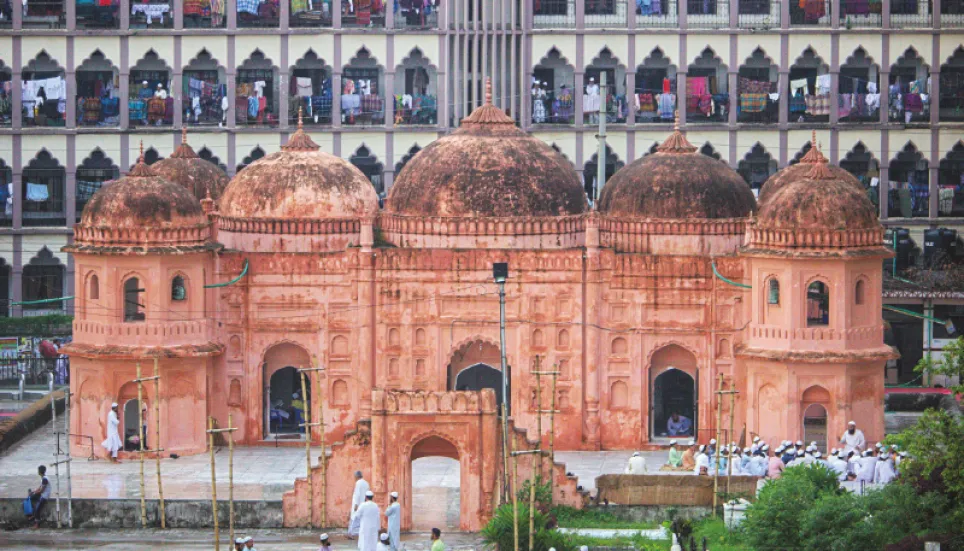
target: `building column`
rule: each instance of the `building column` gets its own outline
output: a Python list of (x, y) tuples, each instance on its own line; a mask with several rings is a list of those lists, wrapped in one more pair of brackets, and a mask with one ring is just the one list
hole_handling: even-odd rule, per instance
[(23, 11), (19, 7), (21, 4), (11, 2), (12, 9), (11, 10), (11, 24), (13, 30), (22, 30), (22, 19)]
[[(578, 128), (584, 126), (584, 117), (583, 104), (585, 92), (584, 79), (584, 73), (580, 66), (576, 70), (574, 73), (574, 81), (575, 117), (575, 126)], [(531, 77), (526, 82), (531, 82)]]
[(332, 25), (334, 29), (342, 29), (342, 4), (343, 0), (333, 0), (332, 3)]
[[(677, 73), (677, 108), (681, 124), (686, 125), (687, 109), (686, 102), (687, 84), (686, 79), (687, 73), (682, 66)], [(680, 0), (680, 4), (685, 4), (685, 0)]]
[(65, 159), (65, 210), (66, 224), (68, 228), (73, 226), (77, 219), (76, 204), (76, 169), (77, 165), (76, 152), (76, 135), (68, 135), (66, 138), (67, 149)]
[[(880, 89), (881, 95), (880, 99), (879, 118), (879, 124), (888, 124), (889, 120), (889, 93), (888, 89), (889, 85), (889, 67), (886, 71), (881, 71), (880, 74), (881, 85)], [(882, 64), (882, 69), (884, 68)]]
[[(12, 57), (11, 61), (12, 81), (11, 85), (12, 89), (12, 108), (11, 127), (15, 130), (22, 128), (22, 93), (22, 57), (21, 36), (14, 36), (12, 39)], [(14, 9), (14, 13), (20, 13), (21, 9)]]
[[(630, 127), (635, 125), (636, 108), (634, 99), (635, 97), (635, 71), (626, 70), (626, 96), (628, 104), (628, 114), (627, 123)], [(632, 158), (627, 160), (631, 162)]]
[(279, 28), (284, 37), (289, 28), (290, 14), (290, 0), (280, 0), (279, 21)]
[(390, 129), (394, 127), (394, 88), (395, 74), (394, 70), (384, 72), (385, 80), (385, 88), (383, 91), (382, 95), (384, 99), (384, 125), (386, 129)]
[(929, 216), (932, 218), (938, 218), (940, 214), (939, 211), (939, 171), (941, 155), (939, 135), (938, 129), (936, 127), (930, 130), (930, 143), (931, 151), (928, 168), (929, 172), (928, 176), (929, 200)]
[[(739, 99), (738, 88), (738, 71), (735, 71), (731, 68), (728, 72), (729, 109), (728, 118), (728, 123), (734, 126), (737, 122), (738, 101)], [(734, 9), (732, 5), (730, 9)]]
[[(10, 287), (10, 297), (13, 302), (18, 302), (23, 300), (23, 273), (22, 244), (22, 235), (17, 234), (13, 236), (13, 252)], [(22, 306), (18, 305), (13, 305), (10, 309), (10, 316), (15, 318), (22, 317)]]
[[(279, 111), (278, 115), (279, 127), (282, 131), (286, 131), (290, 125), (289, 111), (290, 109), (290, 84), (291, 80), (289, 54), (289, 34), (282, 34), (281, 39), (278, 65), (279, 67), (279, 80), (277, 93), (279, 96)], [(333, 107), (335, 98), (333, 93)], [(289, 4), (291, 0), (286, 0)]]
[(788, 124), (789, 116), (789, 73), (785, 66), (780, 68), (778, 81), (780, 93), (779, 102), (779, 117), (778, 121), (782, 128)]
[(838, 92), (839, 88), (839, 69), (835, 70), (832, 70), (830, 74), (831, 75), (830, 106), (830, 116), (829, 120), (833, 130), (838, 122), (839, 118), (838, 108), (839, 104)]
[[(447, 71), (449, 55), (448, 54), (448, 42), (445, 34), (440, 34), (439, 39), (439, 59), (437, 63), (436, 78), (437, 112), (437, 127), (440, 129), (447, 127), (449, 118), (448, 95), (448, 80)], [(443, 19), (444, 12), (439, 14), (440, 25)], [(512, 103), (510, 99), (506, 105), (511, 107)], [(503, 97), (504, 101), (508, 98)]]
[(119, 30), (128, 30), (130, 22), (130, 4), (131, 0), (120, 0), (119, 7)]
[(18, 134), (14, 134), (13, 141), (11, 167), (13, 190), (13, 213), (12, 226), (14, 230), (18, 230), (22, 228), (22, 207), (23, 203), (22, 188), (22, 168), (23, 164), (22, 159), (23, 154), (22, 149), (22, 136)]
[(76, 99), (77, 95), (76, 74), (71, 64), (70, 68), (65, 72), (66, 88), (66, 96), (65, 127), (69, 129), (76, 128), (77, 106)]
[[(228, 96), (228, 101), (227, 128), (232, 129), (236, 128), (236, 60), (235, 58), (236, 36), (229, 36), (227, 42), (227, 58), (225, 66), (226, 85), (226, 92)], [(232, 0), (226, 0), (228, 3), (229, 26), (235, 23), (235, 27), (228, 28), (236, 28), (236, 3)], [(242, 110), (246, 107), (242, 105)]]
[(940, 78), (939, 65), (931, 67), (930, 77), (931, 77), (930, 89), (928, 91), (930, 99), (930, 125), (936, 125), (939, 123), (940, 107), (940, 99), (939, 95), (940, 87)]
[[(174, 57), (169, 94), (174, 100), (174, 110), (173, 125), (175, 129), (182, 127), (184, 124), (183, 66), (182, 41), (181, 36), (175, 36), (174, 41)], [(175, 141), (179, 144), (179, 139)]]
[(71, 31), (76, 30), (76, 1), (66, 0), (64, 2), (66, 5), (65, 13), (66, 23), (66, 30)]
[(173, 14), (173, 23), (174, 29), (183, 29), (183, 0), (173, 0), (172, 4)]
[(226, 9), (225, 13), (226, 21), (226, 28), (229, 30), (237, 30), (237, 9), (236, 0), (224, 0), (226, 3)]
[(882, 25), (882, 29), (890, 29), (891, 27), (890, 17), (892, 4), (891, 0), (882, 0), (881, 5)]
[(888, 203), (889, 189), (889, 164), (890, 160), (889, 143), (889, 130), (884, 129), (881, 133), (881, 146), (879, 166), (880, 177), (879, 192), (879, 199), (880, 219), (884, 220), (889, 217), (889, 207)]

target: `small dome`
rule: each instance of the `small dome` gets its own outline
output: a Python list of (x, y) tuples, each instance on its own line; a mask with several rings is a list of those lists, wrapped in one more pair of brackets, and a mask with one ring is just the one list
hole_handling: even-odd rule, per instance
[(224, 217), (286, 219), (324, 219), (359, 218), (375, 215), (378, 210), (378, 198), (373, 186), (363, 173), (349, 162), (319, 150), (319, 146), (304, 132), (299, 114), (298, 128), (281, 151), (266, 156), (247, 166), (233, 178), (224, 191), (220, 201), (220, 214)]
[(151, 165), (152, 170), (159, 176), (184, 187), (193, 193), (198, 200), (202, 200), (209, 196), (216, 201), (220, 198), (230, 179), (224, 171), (214, 164), (199, 157), (187, 142), (186, 135), (187, 129), (182, 128), (182, 142), (172, 155)]
[(79, 226), (113, 230), (142, 229), (168, 229), (206, 225), (208, 220), (199, 201), (186, 189), (154, 173), (151, 167), (143, 163), (143, 152), (135, 166), (126, 176), (107, 183), (93, 195), (84, 208)]
[[(817, 145), (815, 130), (812, 136), (811, 147), (798, 163), (787, 167), (770, 176), (762, 186), (759, 193), (758, 202), (761, 207), (767, 201), (779, 190), (790, 183), (804, 178), (808, 175), (814, 164), (827, 161)], [(860, 192), (864, 192), (864, 188), (858, 179), (845, 169), (828, 164), (827, 168), (835, 179), (853, 186)]]
[(719, 219), (748, 217), (755, 209), (755, 201), (751, 190), (741, 176), (724, 163), (697, 152), (697, 148), (688, 142), (680, 131), (678, 118), (674, 133), (652, 154), (643, 157), (624, 167), (610, 178), (601, 191), (599, 210), (610, 215), (638, 218), (673, 219)]
[(756, 227), (760, 229), (837, 231), (848, 230), (866, 230), (880, 228), (876, 209), (862, 189), (858, 190), (848, 181), (842, 180), (832, 171), (825, 160), (809, 165), (810, 170), (804, 177), (786, 184), (774, 193), (761, 207)]
[(473, 111), (454, 132), (431, 143), (412, 158), (395, 179), (387, 200), (386, 210), (403, 215), (445, 217), (538, 217), (580, 214), (587, 210), (586, 196), (579, 178), (568, 161), (544, 142), (520, 130), (511, 118), (491, 103), (491, 82), (486, 82), (486, 103)]

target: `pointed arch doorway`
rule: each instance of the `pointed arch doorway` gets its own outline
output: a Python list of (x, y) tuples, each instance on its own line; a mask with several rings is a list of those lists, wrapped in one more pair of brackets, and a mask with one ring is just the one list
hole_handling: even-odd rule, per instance
[(292, 343), (279, 343), (266, 350), (263, 363), (263, 438), (268, 439), (304, 439), (304, 428), (298, 426), (303, 420), (303, 404), (310, 403), (313, 386), (310, 376), (307, 387), (307, 397), (301, 395), (301, 381), (298, 369), (311, 365), (311, 358), (307, 351), (300, 346)]
[[(656, 351), (652, 357), (650, 367), (650, 423), (650, 441), (660, 442), (664, 440), (696, 437), (698, 423), (698, 386), (696, 382), (698, 375), (696, 358), (692, 352), (676, 344), (670, 344)], [(670, 419), (678, 427), (682, 421), (682, 429), (671, 435)]]
[[(453, 354), (448, 365), (449, 389), (461, 391), (477, 391), (489, 387), (495, 391), (498, 411), (501, 411), (502, 398), (502, 388), (501, 353), (497, 345), (481, 339), (476, 339), (461, 346)], [(510, 373), (506, 387), (511, 405), (511, 370), (507, 369)]]

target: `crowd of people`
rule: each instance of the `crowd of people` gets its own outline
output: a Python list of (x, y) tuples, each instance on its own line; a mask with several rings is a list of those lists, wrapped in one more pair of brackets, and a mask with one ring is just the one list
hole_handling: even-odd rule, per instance
[[(711, 439), (707, 445), (698, 445), (695, 440), (690, 440), (682, 452), (678, 440), (671, 440), (668, 461), (660, 470), (701, 475), (721, 475), (753, 476), (772, 479), (779, 478), (785, 468), (801, 465), (821, 465), (835, 472), (842, 483), (851, 482), (866, 484), (888, 484), (899, 475), (901, 462), (908, 454), (894, 446), (888, 446), (879, 442), (874, 446), (868, 446), (862, 432), (853, 420), (839, 440), (840, 448), (832, 448), (825, 457), (815, 441), (807, 445), (801, 440), (794, 441), (785, 440), (773, 449), (758, 437), (754, 437), (752, 445), (741, 448), (735, 443), (718, 445), (716, 439)], [(644, 458), (636, 452), (630, 459), (625, 474), (641, 474), (646, 471)]]

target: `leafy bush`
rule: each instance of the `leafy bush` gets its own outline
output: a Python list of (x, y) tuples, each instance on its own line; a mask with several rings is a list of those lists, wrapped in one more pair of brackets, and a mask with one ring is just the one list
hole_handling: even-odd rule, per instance
[[(550, 486), (548, 482), (544, 482), (542, 474), (537, 474), (535, 478), (535, 499), (537, 510), (544, 512), (548, 512), (552, 504), (552, 496)], [(524, 503), (528, 505), (530, 497), (530, 489), (531, 483), (529, 479), (525, 479), (516, 494), (520, 504)]]
[(808, 466), (797, 466), (786, 469), (780, 479), (768, 482), (760, 491), (756, 502), (748, 507), (743, 525), (747, 540), (755, 549), (782, 549), (803, 547), (804, 542), (800, 532), (804, 514), (824, 495), (834, 495), (840, 492), (835, 472), (818, 464)]
[[(505, 504), (496, 509), (491, 520), (481, 531), (483, 542), (489, 547), (497, 546), (500, 550), (505, 551), (514, 549), (514, 510), (512, 504)], [(553, 547), (558, 551), (573, 551), (574, 547), (567, 535), (547, 528), (547, 516), (537, 509), (534, 513), (535, 536), (534, 551), (547, 551)], [(518, 508), (519, 550), (529, 550), (529, 505), (520, 501)]]

